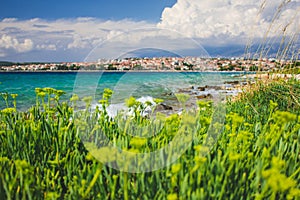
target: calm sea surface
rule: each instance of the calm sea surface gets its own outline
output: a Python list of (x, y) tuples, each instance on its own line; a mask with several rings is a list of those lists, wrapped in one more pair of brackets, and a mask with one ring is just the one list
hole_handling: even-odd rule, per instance
[[(64, 100), (68, 100), (74, 92), (81, 97), (88, 96), (93, 96), (96, 100), (100, 100), (104, 88), (109, 88), (115, 91), (112, 99), (112, 103), (120, 103), (130, 96), (134, 96), (137, 98), (148, 96), (159, 98), (167, 99), (169, 94), (183, 88), (190, 88), (191, 86), (222, 85), (226, 81), (235, 79), (240, 73), (235, 72), (229, 73), (203, 72), (123, 72), (62, 72), (30, 72), (10, 73), (6, 72), (4, 73), (0, 73), (0, 94), (5, 92), (18, 94), (17, 101), (18, 109), (24, 110), (34, 104), (35, 104), (35, 88), (39, 88), (50, 87), (62, 90), (67, 93), (61, 97)], [(5, 105), (3, 99), (0, 99), (0, 106), (2, 109)]]

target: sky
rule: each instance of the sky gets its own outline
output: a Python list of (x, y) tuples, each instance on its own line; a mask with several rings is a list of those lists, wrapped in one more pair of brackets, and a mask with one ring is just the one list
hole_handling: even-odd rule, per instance
[(2, 0), (0, 16), (0, 60), (23, 62), (51, 62), (74, 61), (95, 61), (99, 59), (115, 58), (143, 49), (157, 49), (183, 56), (225, 56), (259, 54), (276, 56), (279, 52), (292, 55), (299, 55), (300, 0), (150, 0), (89, 0), (83, 1), (59, 0), (45, 1), (37, 0)]
[(176, 3), (176, 0), (108, 0), (69, 0), (29, 0), (26, 1), (22, 0), (6, 0), (5, 3), (1, 3), (1, 19), (6, 18), (31, 19), (32, 18), (55, 19), (64, 18), (89, 17), (99, 18), (105, 20), (121, 20), (126, 18), (138, 21), (145, 20), (152, 22), (156, 22), (160, 20), (160, 16), (164, 8), (168, 6), (171, 6)]

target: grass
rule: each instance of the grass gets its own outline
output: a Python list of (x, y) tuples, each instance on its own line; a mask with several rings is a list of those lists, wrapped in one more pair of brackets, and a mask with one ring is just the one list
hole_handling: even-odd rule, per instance
[[(168, 116), (158, 113), (155, 119), (145, 118), (140, 113), (145, 108), (131, 97), (126, 102), (133, 115), (125, 117), (110, 118), (105, 109), (109, 104), (109, 98), (113, 91), (105, 90), (101, 103), (104, 108), (91, 112), (90, 107), (91, 98), (85, 98), (86, 110), (74, 112), (79, 99), (75, 94), (68, 102), (62, 102), (58, 99), (64, 92), (48, 88), (36, 89), (37, 97), (36, 105), (25, 112), (18, 112), (16, 106), (2, 110), (0, 114), (0, 196), (5, 199), (195, 199), (300, 199), (300, 123), (299, 110), (300, 92), (299, 81), (291, 80), (287, 81), (277, 81), (266, 84), (256, 84), (256, 88), (242, 94), (237, 100), (228, 102), (226, 106), (227, 114), (223, 124), (214, 124), (221, 132), (212, 146), (206, 146), (208, 126), (214, 122), (212, 116), (216, 109), (211, 102), (198, 102), (199, 110), (192, 112), (184, 111), (181, 116), (176, 114)], [(141, 173), (121, 172), (108, 166), (130, 165), (132, 161), (117, 159), (113, 152), (102, 146), (106, 145), (103, 135), (116, 146), (128, 152), (150, 152), (164, 147), (179, 134), (182, 139), (191, 137), (190, 131), (194, 131), (192, 141), (177, 161), (166, 167), (149, 172)], [(145, 139), (138, 135), (133, 135), (140, 129), (139, 133), (147, 133), (155, 128), (157, 134)], [(188, 96), (178, 94), (183, 105)], [(4, 104), (8, 103), (5, 93)], [(139, 162), (142, 166), (148, 163)], [(99, 162), (95, 157), (104, 161)], [(170, 159), (167, 154), (166, 161)]]

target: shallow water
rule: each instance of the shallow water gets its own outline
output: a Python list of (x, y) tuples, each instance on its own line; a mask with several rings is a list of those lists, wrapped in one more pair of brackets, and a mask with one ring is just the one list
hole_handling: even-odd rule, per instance
[[(167, 101), (175, 97), (170, 94), (177, 92), (180, 88), (186, 88), (209, 85), (222, 85), (226, 81), (236, 79), (235, 76), (242, 74), (239, 72), (222, 73), (212, 72), (102, 72), (31, 72), (6, 72), (4, 73), (0, 73), (0, 92), (18, 93), (17, 102), (18, 109), (24, 110), (35, 104), (35, 88), (39, 88), (50, 87), (62, 90), (67, 93), (61, 97), (62, 100), (68, 100), (74, 92), (81, 97), (88, 96), (93, 96), (95, 100), (100, 100), (104, 88), (111, 88), (114, 92), (111, 101), (112, 104), (122, 103), (127, 98), (131, 96), (138, 98), (148, 96), (155, 98), (161, 98)], [(0, 100), (0, 106), (2, 109), (5, 105), (4, 100)], [(13, 102), (11, 98), (9, 102)]]

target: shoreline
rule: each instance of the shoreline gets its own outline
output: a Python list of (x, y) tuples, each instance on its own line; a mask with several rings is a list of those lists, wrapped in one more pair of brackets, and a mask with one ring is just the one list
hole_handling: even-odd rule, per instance
[(300, 74), (288, 74), (272, 73), (263, 73), (261, 74), (248, 74), (241, 76), (241, 78), (248, 79), (256, 79), (265, 80), (282, 79), (289, 79), (294, 78), (298, 80), (300, 80)]
[(188, 73), (230, 73), (249, 74), (255, 73), (257, 72), (243, 71), (215, 71), (211, 70), (199, 71), (201, 70), (186, 71), (166, 70), (131, 70), (125, 71), (127, 70), (122, 71), (118, 70), (52, 70), (46, 71), (48, 70), (25, 71), (13, 70), (11, 71), (0, 71), (0, 73), (102, 73), (145, 73), (149, 72), (150, 73), (169, 73), (167, 72), (174, 73), (183, 73), (181, 72)]

